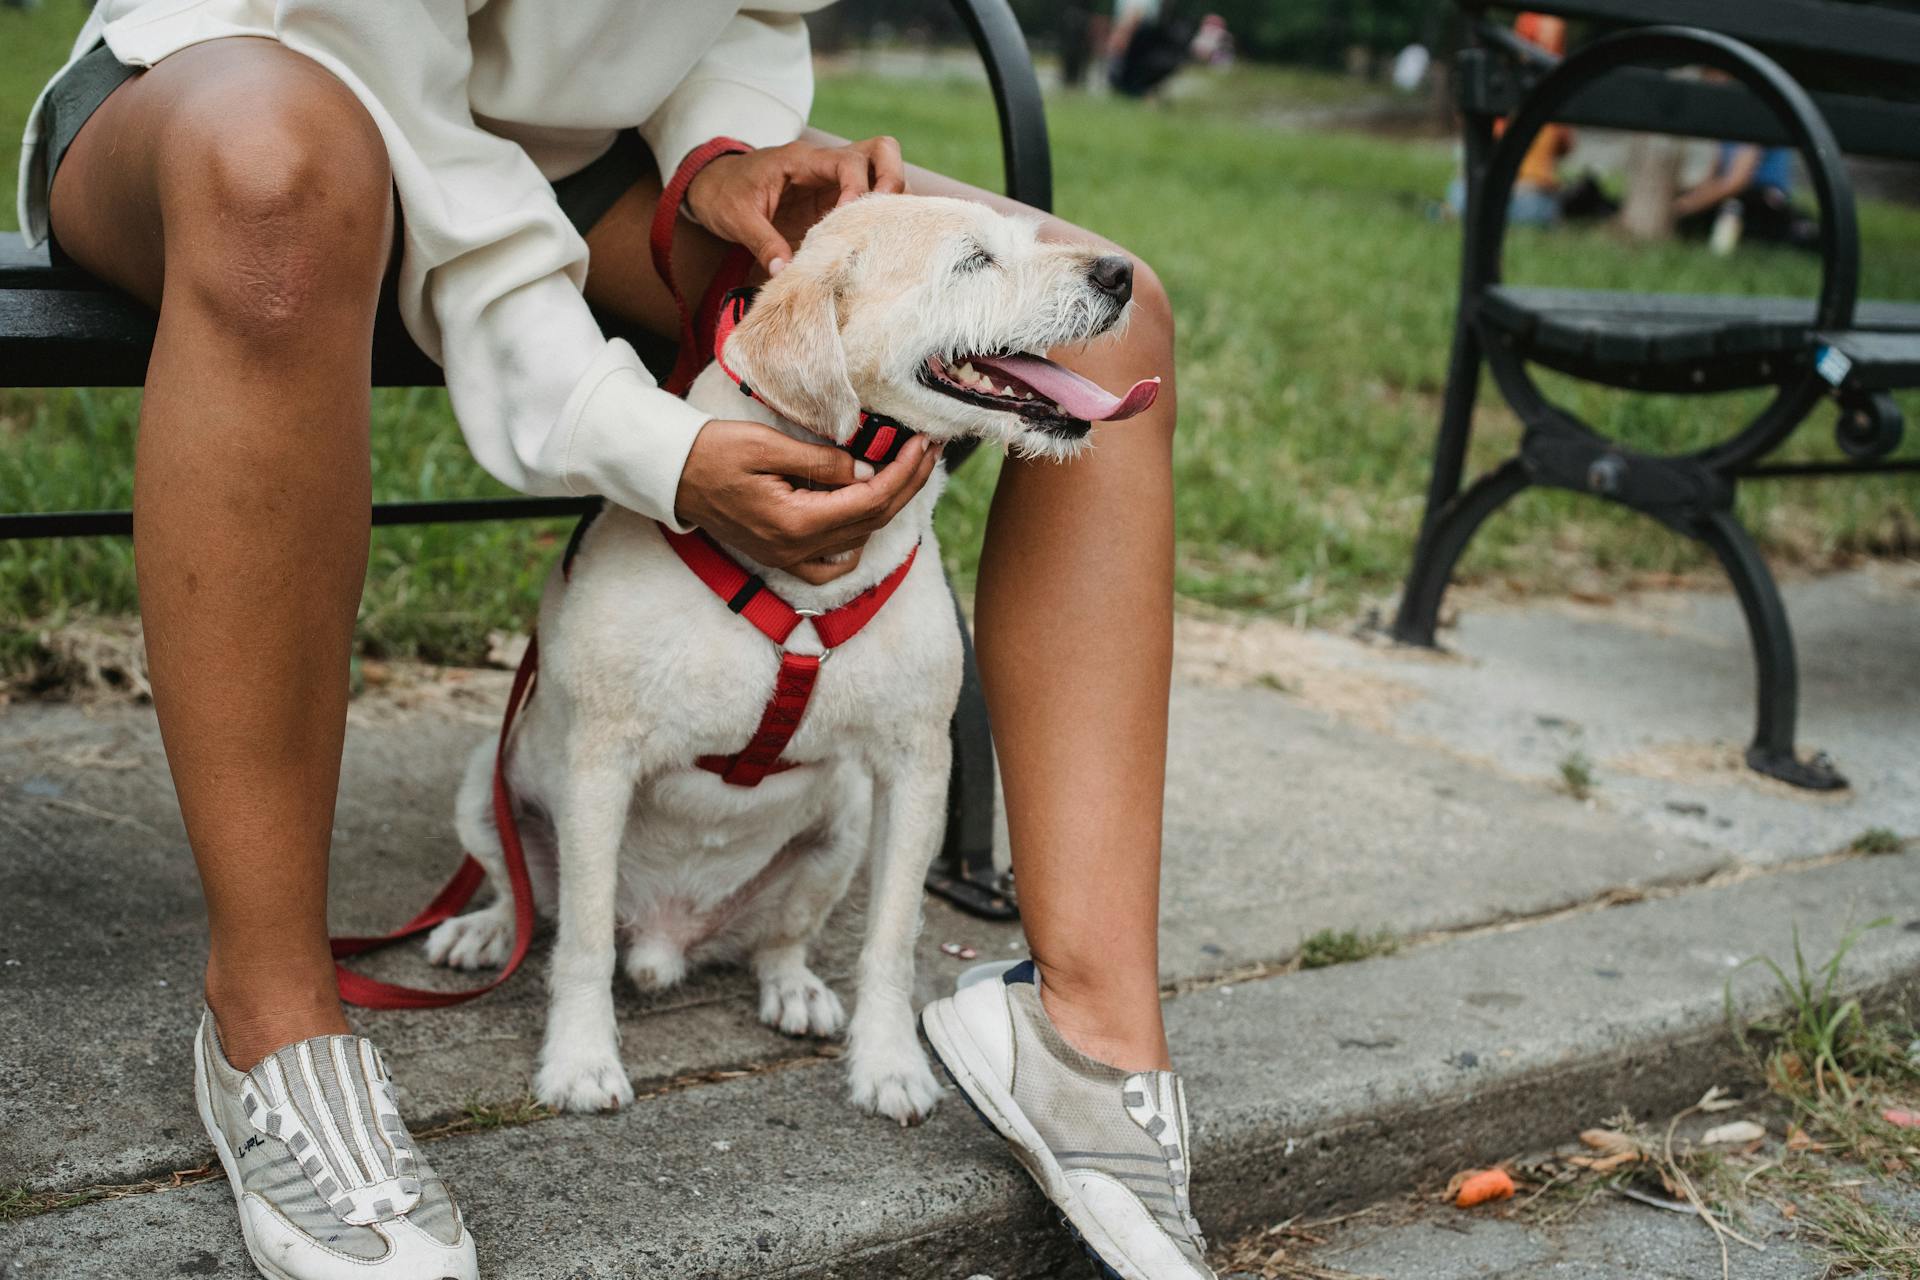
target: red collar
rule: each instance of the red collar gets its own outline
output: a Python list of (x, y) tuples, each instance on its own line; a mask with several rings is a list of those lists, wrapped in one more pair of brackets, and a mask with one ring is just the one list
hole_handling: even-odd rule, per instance
[[(857, 431), (846, 443), (832, 442), (839, 448), (877, 468), (889, 464), (916, 432), (890, 417), (861, 409)], [(715, 318), (715, 329), (712, 344), (715, 361), (743, 393), (766, 404), (727, 364), (724, 354), (725, 345), (735, 326), (743, 319), (757, 292), (752, 286), (732, 289), (723, 296)]]
[(698, 529), (682, 534), (660, 525), (662, 535), (688, 568), (718, 597), (776, 644), (783, 646), (803, 618), (810, 618), (826, 654), (796, 654), (782, 648), (774, 691), (748, 744), (732, 756), (700, 756), (695, 764), (734, 785), (755, 786), (766, 776), (796, 767), (796, 763), (779, 757), (801, 722), (822, 662), (832, 651), (858, 634), (902, 584), (917, 557), (918, 543), (888, 576), (835, 609), (816, 613), (797, 610), (772, 591), (762, 579), (739, 565), (705, 532)]

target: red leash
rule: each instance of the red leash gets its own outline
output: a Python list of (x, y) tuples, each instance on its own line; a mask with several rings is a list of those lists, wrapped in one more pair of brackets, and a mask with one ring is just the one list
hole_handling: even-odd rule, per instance
[[(537, 641), (532, 638), (517, 670), (503, 718), (494, 767), (493, 806), (513, 899), (515, 940), (509, 959), (494, 979), (470, 990), (440, 991), (383, 982), (346, 968), (339, 961), (424, 933), (462, 911), (485, 878), (484, 868), (469, 854), (451, 879), (418, 916), (389, 935), (330, 938), (340, 996), (347, 1004), (378, 1009), (445, 1007), (473, 999), (505, 983), (523, 963), (534, 932), (535, 914), (529, 875), (505, 777), (506, 758), (514, 719), (530, 695), (537, 668)], [(744, 142), (718, 137), (695, 149), (683, 160), (657, 204), (649, 239), (655, 268), (671, 292), (680, 315), (681, 340), (675, 368), (663, 388), (682, 395), (713, 354), (710, 345), (699, 342), (699, 335), (712, 332), (722, 297), (741, 282), (752, 265), (750, 253), (737, 246), (727, 254), (695, 317), (676, 284), (671, 269), (673, 225), (691, 182), (705, 166), (721, 156), (751, 151)], [(783, 736), (769, 759), (775, 761), (786, 740)], [(568, 561), (584, 524), (569, 549)]]
[(661, 386), (673, 394), (684, 395), (700, 372), (714, 359), (714, 346), (703, 338), (714, 331), (721, 299), (741, 283), (753, 265), (752, 254), (742, 246), (735, 246), (726, 253), (696, 314), (677, 285), (672, 267), (673, 233), (679, 213), (692, 182), (707, 165), (723, 156), (750, 152), (752, 148), (736, 139), (717, 137), (690, 151), (662, 192), (650, 227), (649, 248), (656, 273), (669, 289), (680, 319), (680, 341), (674, 369)]
[(506, 755), (515, 718), (530, 691), (537, 667), (537, 645), (532, 639), (516, 672), (503, 718), (496, 754), (493, 784), (494, 815), (506, 861), (514, 909), (515, 944), (507, 962), (494, 980), (468, 990), (440, 991), (383, 982), (346, 968), (339, 961), (425, 932), (462, 911), (486, 876), (482, 865), (469, 854), (449, 882), (417, 917), (393, 932), (382, 936), (338, 937), (330, 939), (341, 1000), (360, 1007), (383, 1009), (444, 1007), (470, 1000), (501, 985), (517, 970), (527, 954), (534, 928), (534, 905), (529, 876), (505, 778)]

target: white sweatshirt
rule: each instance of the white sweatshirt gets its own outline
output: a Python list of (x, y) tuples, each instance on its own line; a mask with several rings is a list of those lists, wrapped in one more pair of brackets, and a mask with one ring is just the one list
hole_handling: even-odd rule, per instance
[[(100, 0), (73, 49), (76, 59), (103, 39), (122, 63), (146, 67), (189, 45), (227, 36), (271, 37), (323, 64), (357, 95), (382, 131), (405, 219), (398, 297), (406, 327), (422, 349), (443, 366), (454, 412), (476, 459), (515, 490), (544, 495), (597, 494), (678, 527), (673, 504), (685, 458), (707, 416), (659, 389), (627, 343), (604, 339), (583, 298), (587, 249), (556, 203), (548, 181), (578, 171), (604, 152), (622, 128), (638, 127), (667, 179), (694, 146), (722, 134), (762, 147), (793, 141), (805, 122), (813, 90), (804, 13), (828, 0), (753, 0), (754, 10), (716, 0)], [(20, 224), (30, 245), (47, 236), (47, 183), (38, 102), (27, 124), (19, 184)]]

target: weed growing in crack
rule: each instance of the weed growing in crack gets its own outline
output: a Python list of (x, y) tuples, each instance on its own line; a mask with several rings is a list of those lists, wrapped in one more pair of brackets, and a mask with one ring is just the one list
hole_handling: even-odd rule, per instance
[(1891, 916), (1847, 929), (1829, 959), (1815, 967), (1807, 963), (1797, 924), (1793, 928), (1793, 974), (1766, 955), (1750, 957), (1739, 968), (1757, 964), (1769, 970), (1787, 1007), (1783, 1015), (1748, 1026), (1741, 1024), (1734, 1009), (1731, 975), (1723, 989), (1727, 1017), (1744, 1045), (1752, 1050), (1757, 1038), (1764, 1047), (1763, 1068), (1768, 1082), (1788, 1096), (1804, 1095), (1825, 1102), (1835, 1090), (1842, 1102), (1854, 1102), (1857, 1082), (1920, 1083), (1920, 1067), (1909, 1059), (1907, 1040), (1889, 1021), (1869, 1019), (1858, 997), (1842, 996), (1839, 983), (1845, 958), (1867, 932), (1893, 924)]
[(1901, 851), (1906, 842), (1894, 831), (1886, 827), (1873, 827), (1862, 832), (1853, 839), (1848, 846), (1850, 851), (1858, 854), (1873, 855), (1893, 854)]
[(1322, 929), (1304, 939), (1299, 950), (1299, 964), (1302, 969), (1317, 969), (1391, 954), (1398, 949), (1399, 939), (1388, 929), (1366, 934), (1354, 929), (1339, 931)]
[(1571, 798), (1583, 802), (1591, 796), (1597, 783), (1591, 761), (1581, 752), (1575, 751), (1564, 758), (1558, 766), (1562, 787)]

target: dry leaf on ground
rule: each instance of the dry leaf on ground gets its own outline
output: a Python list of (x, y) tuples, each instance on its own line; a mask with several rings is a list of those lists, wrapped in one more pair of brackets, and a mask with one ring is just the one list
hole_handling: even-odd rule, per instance
[(1766, 1130), (1756, 1122), (1744, 1120), (1727, 1123), (1708, 1130), (1702, 1137), (1702, 1143), (1709, 1146), (1722, 1145), (1738, 1145), (1763, 1139), (1766, 1135)]

